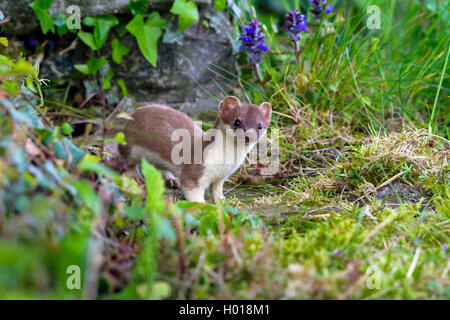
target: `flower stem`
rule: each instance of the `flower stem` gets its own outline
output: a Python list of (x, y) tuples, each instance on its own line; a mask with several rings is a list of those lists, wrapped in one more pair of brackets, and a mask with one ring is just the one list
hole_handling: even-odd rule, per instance
[(300, 53), (299, 42), (297, 39), (295, 42), (294, 40), (295, 46), (295, 54), (297, 66), (297, 70), (300, 75), (301, 71), (300, 58)]
[(258, 81), (262, 86), (267, 96), (270, 97), (270, 93), (266, 86), (260, 71), (259, 64), (260, 63), (255, 63), (253, 66), (254, 71)]

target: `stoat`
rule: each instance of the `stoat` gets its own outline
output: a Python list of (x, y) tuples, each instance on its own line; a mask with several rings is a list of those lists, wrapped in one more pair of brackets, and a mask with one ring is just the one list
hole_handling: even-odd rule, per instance
[[(204, 202), (204, 193), (210, 185), (214, 203), (223, 197), (223, 185), (225, 180), (240, 167), (246, 156), (260, 139), (264, 136), (270, 123), (272, 110), (270, 103), (266, 102), (259, 105), (243, 103), (236, 97), (228, 96), (219, 105), (218, 109), (219, 113), (216, 121), (212, 128), (204, 132), (193, 120), (184, 113), (163, 105), (152, 105), (139, 108), (131, 115), (132, 119), (127, 121), (124, 130), (126, 145), (120, 145), (119, 150), (122, 156), (132, 165), (138, 165), (143, 157), (162, 172), (166, 180), (171, 180), (175, 185), (179, 183), (187, 201)], [(179, 142), (183, 132), (187, 134), (186, 141)]]

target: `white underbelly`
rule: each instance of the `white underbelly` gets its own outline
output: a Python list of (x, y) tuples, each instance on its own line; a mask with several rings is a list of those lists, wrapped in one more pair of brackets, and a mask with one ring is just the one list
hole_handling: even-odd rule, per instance
[(205, 153), (204, 161), (205, 173), (205, 177), (204, 181), (210, 183), (214, 181), (222, 180), (226, 179), (238, 169), (244, 161), (247, 154), (253, 148), (254, 144), (246, 147), (236, 148), (231, 144), (224, 148), (223, 145), (219, 146), (213, 144), (208, 147)]

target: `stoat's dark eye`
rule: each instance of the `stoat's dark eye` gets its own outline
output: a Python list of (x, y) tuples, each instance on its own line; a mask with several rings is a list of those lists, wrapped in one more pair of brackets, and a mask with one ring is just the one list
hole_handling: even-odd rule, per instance
[(259, 123), (257, 127), (259, 130), (263, 128), (262, 123)]
[(234, 126), (238, 127), (241, 126), (241, 121), (237, 119), (237, 120), (234, 121)]

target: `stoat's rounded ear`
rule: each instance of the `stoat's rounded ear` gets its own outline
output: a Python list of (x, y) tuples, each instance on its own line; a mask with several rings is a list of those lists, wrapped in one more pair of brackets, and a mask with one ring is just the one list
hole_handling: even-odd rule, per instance
[(266, 118), (269, 119), (271, 118), (272, 111), (272, 107), (270, 103), (268, 102), (263, 102), (259, 107), (263, 113)]
[(228, 96), (219, 104), (219, 108), (218, 108), (220, 113), (224, 113), (228, 111), (233, 110), (238, 107), (239, 107), (240, 103), (240, 100), (236, 97), (232, 96)]

